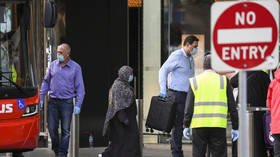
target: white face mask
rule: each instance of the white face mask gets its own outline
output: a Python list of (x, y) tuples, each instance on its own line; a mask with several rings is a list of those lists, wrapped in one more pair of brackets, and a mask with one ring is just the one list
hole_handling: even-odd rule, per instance
[(198, 49), (199, 48), (193, 48), (190, 54), (193, 55), (195, 55), (197, 53)]
[(133, 79), (133, 75), (130, 75), (128, 79), (128, 82), (131, 82)]
[(61, 54), (57, 54), (57, 58), (59, 62), (64, 62), (64, 56)]

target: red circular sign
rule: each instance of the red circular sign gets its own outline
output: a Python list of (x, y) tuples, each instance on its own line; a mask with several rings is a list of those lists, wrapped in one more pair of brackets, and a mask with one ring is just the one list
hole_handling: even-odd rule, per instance
[[(236, 68), (242, 69), (246, 69), (255, 67), (259, 65), (264, 62), (267, 57), (271, 55), (277, 43), (278, 36), (278, 32), (277, 25), (272, 14), (264, 7), (257, 3), (253, 2), (241, 2), (233, 5), (226, 9), (218, 18), (213, 28), (213, 42), (214, 48), (221, 60), (226, 64)], [(263, 40), (257, 40), (263, 38), (260, 38), (258, 29), (262, 34), (266, 34), (268, 35), (267, 39)], [(242, 32), (242, 37), (237, 37), (239, 36), (233, 33), (237, 32)], [(247, 30), (249, 31), (250, 37), (245, 35)], [(224, 43), (222, 38), (223, 37), (227, 37)], [(222, 30), (222, 33), (218, 33)], [(233, 38), (231, 39), (230, 34)], [(227, 34), (224, 36), (222, 34)]]

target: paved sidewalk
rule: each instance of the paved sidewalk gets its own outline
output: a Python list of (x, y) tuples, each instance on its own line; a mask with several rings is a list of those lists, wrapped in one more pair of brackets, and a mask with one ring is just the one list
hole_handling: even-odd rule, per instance
[[(143, 148), (143, 157), (171, 157), (170, 145), (168, 144), (145, 144)], [(24, 153), (24, 157), (54, 157), (54, 155), (52, 151), (50, 149), (46, 148), (38, 148), (33, 151)], [(98, 153), (100, 153), (106, 148), (102, 147), (97, 147), (95, 148), (80, 148), (79, 151), (79, 157), (97, 157)], [(183, 145), (184, 157), (189, 157), (193, 156), (191, 154), (192, 145), (190, 144), (185, 144)], [(231, 157), (231, 148), (229, 145), (228, 150), (228, 157)], [(1, 155), (0, 153), (0, 157), (10, 157), (10, 156), (3, 153)]]

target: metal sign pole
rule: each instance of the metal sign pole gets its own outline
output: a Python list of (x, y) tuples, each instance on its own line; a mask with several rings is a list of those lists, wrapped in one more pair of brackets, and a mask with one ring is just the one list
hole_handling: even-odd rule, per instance
[[(240, 136), (238, 142), (238, 156), (244, 156), (249, 157), (249, 151), (248, 126), (248, 122), (249, 120), (246, 114), (247, 112), (247, 75), (246, 71), (240, 71), (239, 74), (238, 83), (239, 83), (238, 87), (239, 93), (239, 128)], [(247, 1), (245, 0), (239, 0), (242, 1)]]
[(251, 150), (250, 145), (249, 143), (252, 139), (250, 138), (249, 127), (250, 126), (249, 124), (250, 116), (252, 116), (247, 110), (247, 76), (246, 71), (240, 71), (239, 74), (239, 98), (239, 125), (240, 137), (238, 141), (238, 156), (243, 157), (251, 157), (252, 154), (250, 153), (252, 149)]

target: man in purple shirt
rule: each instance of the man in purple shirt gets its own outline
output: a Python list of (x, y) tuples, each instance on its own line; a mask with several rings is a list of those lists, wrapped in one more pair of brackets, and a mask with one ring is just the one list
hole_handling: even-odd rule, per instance
[[(40, 93), (40, 109), (42, 109), (45, 95), (48, 94), (47, 116), (48, 130), (51, 138), (52, 144), (52, 149), (57, 157), (67, 157), (68, 149), (69, 145), (70, 131), (70, 127), (73, 113), (79, 115), (81, 107), (84, 97), (85, 93), (83, 80), (81, 68), (79, 64), (74, 61), (70, 59), (70, 55), (71, 49), (69, 45), (64, 43), (57, 47), (57, 60), (55, 60), (51, 63), (45, 76), (42, 83)], [(58, 129), (59, 125), (59, 121), (61, 121), (61, 139), (59, 139)]]

